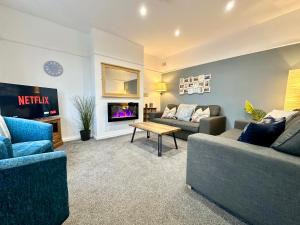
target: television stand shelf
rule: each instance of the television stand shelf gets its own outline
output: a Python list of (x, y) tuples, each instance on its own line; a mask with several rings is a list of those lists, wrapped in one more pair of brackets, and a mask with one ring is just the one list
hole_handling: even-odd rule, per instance
[(46, 118), (41, 118), (36, 120), (38, 121), (51, 124), (53, 125), (53, 147), (56, 148), (62, 145), (63, 145), (62, 137), (61, 132), (61, 122), (60, 117), (50, 117)]

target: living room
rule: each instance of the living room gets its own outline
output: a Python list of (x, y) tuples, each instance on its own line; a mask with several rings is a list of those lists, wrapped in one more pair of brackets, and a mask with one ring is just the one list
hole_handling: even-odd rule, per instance
[(300, 29), (295, 23), (300, 20), (300, 2), (296, 0), (258, 1), (227, 0), (221, 1), (198, 0), (182, 1), (177, 0), (147, 1), (128, 0), (72, 1), (40, 1), (0, 0), (0, 166), (1, 194), (0, 221), (5, 225), (114, 224), (222, 224), (293, 225), (300, 224), (300, 115)]

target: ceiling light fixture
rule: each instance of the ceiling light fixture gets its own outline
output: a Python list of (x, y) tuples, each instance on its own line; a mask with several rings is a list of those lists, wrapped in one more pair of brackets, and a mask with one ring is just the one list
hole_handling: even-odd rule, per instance
[(181, 33), (180, 30), (181, 29), (176, 29), (174, 33), (175, 37), (179, 37)]
[(234, 7), (235, 6), (235, 2), (236, 1), (232, 0), (228, 2), (225, 7), (225, 11), (227, 12), (231, 11)]
[(147, 10), (146, 6), (144, 5), (142, 5), (139, 10), (140, 15), (143, 17), (145, 17), (146, 16), (148, 11)]

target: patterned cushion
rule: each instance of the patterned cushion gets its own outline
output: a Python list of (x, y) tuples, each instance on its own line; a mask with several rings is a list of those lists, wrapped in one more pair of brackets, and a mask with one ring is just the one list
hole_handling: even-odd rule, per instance
[(171, 109), (167, 107), (166, 107), (161, 118), (174, 118), (176, 113), (176, 107), (174, 107)]
[(195, 110), (199, 110), (197, 109), (202, 108), (202, 110), (204, 110), (208, 108), (210, 109), (210, 116), (218, 116), (220, 115), (221, 107), (217, 105), (198, 105)]
[(13, 150), (13, 155), (14, 157), (18, 157), (36, 154), (44, 153), (53, 151), (52, 149), (52, 145), (51, 141), (47, 140), (43, 140), (41, 141), (25, 142), (13, 144), (12, 146)]
[(265, 116), (265, 118), (272, 117), (276, 119), (279, 119), (283, 117), (286, 118), (286, 123), (287, 123), (299, 112), (295, 111), (289, 111), (277, 110), (273, 110)]
[(191, 116), (195, 110), (195, 109), (197, 105), (189, 104), (180, 104), (177, 110), (176, 115), (175, 115), (178, 120), (186, 121), (190, 121), (191, 117)]
[(201, 122), (199, 121), (203, 118), (207, 118), (210, 117), (210, 109), (208, 108), (203, 111), (201, 107), (200, 109), (199, 109), (193, 113), (191, 120), (193, 122)]

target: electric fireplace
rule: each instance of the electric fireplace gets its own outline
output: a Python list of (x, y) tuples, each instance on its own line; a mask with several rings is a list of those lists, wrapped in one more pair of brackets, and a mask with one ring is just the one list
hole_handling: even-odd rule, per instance
[(108, 103), (108, 122), (120, 121), (129, 120), (133, 120), (138, 119), (139, 112), (138, 111), (138, 103), (128, 102), (130, 103)]

